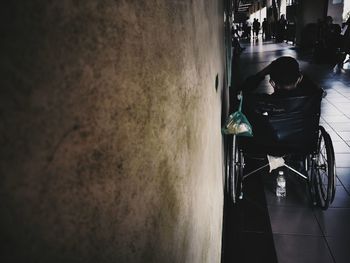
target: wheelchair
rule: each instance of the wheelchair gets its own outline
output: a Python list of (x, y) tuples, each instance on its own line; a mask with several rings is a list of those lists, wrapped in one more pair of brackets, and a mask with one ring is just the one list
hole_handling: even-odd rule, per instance
[(236, 203), (243, 198), (244, 188), (244, 182), (247, 177), (267, 167), (269, 163), (263, 165), (252, 171), (246, 171), (245, 158), (260, 158), (267, 162), (267, 155), (281, 157), (285, 160), (283, 166), (302, 178), (306, 182), (311, 198), (312, 204), (326, 210), (334, 200), (336, 188), (336, 180), (335, 157), (332, 141), (330, 136), (323, 127), (319, 125), (321, 106), (322, 94), (310, 96), (290, 97), (281, 97), (258, 94), (244, 95), (242, 112), (246, 115), (252, 126), (253, 132), (253, 137), (247, 137), (232, 135), (229, 141), (229, 154), (228, 173), (226, 185), (231, 200)]

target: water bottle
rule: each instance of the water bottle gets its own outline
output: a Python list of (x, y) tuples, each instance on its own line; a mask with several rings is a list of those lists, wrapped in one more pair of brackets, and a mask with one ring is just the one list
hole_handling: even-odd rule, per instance
[(277, 178), (276, 195), (278, 197), (285, 197), (286, 195), (286, 180), (283, 171), (279, 171)]

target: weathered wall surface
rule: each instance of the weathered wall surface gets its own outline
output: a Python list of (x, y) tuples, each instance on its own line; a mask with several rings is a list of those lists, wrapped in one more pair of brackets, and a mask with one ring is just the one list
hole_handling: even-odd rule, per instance
[[(144, 1), (128, 0), (107, 0), (9, 1), (1, 7), (0, 77), (0, 200), (1, 262), (211, 262), (220, 262), (222, 209), (222, 144), (220, 130), (221, 99), (223, 72), (223, 18), (222, 1), (202, 0), (185, 1), (161, 0)], [(220, 86), (215, 90), (215, 78), (218, 73)]]

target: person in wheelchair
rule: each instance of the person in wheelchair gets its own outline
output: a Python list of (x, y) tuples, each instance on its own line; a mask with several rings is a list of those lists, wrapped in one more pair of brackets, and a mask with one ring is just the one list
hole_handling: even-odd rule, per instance
[[(242, 111), (246, 116), (252, 127), (253, 137), (234, 136), (233, 157), (232, 178), (234, 197), (241, 199), (243, 195), (243, 182), (245, 178), (265, 167), (270, 166), (270, 171), (279, 167), (286, 167), (307, 181), (314, 204), (318, 204), (321, 208), (326, 209), (333, 200), (335, 193), (335, 157), (331, 138), (324, 128), (319, 124), (321, 109), (321, 102), (324, 91), (300, 71), (298, 62), (294, 58), (285, 56), (277, 59), (255, 75), (248, 77), (242, 86), (243, 100)], [(261, 155), (268, 163), (253, 171), (245, 171), (245, 159), (254, 158)], [(268, 74), (272, 90), (266, 90), (266, 86), (260, 85)], [(275, 157), (284, 160), (274, 167), (271, 162)], [(292, 165), (302, 163), (302, 170)]]
[[(291, 57), (284, 56), (275, 60), (262, 70), (253, 76), (248, 77), (242, 88), (244, 100), (243, 101), (243, 111), (247, 116), (255, 131), (252, 139), (244, 140), (247, 149), (251, 152), (268, 152), (272, 155), (279, 155), (285, 152), (305, 152), (310, 150), (313, 146), (309, 142), (314, 140), (315, 136), (310, 132), (317, 129), (320, 116), (320, 104), (324, 91), (311, 80), (300, 72), (298, 61)], [(270, 90), (260, 84), (268, 74), (270, 77)]]

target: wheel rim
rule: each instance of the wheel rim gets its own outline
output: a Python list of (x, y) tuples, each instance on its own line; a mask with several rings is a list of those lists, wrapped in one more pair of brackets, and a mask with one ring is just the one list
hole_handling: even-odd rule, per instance
[(233, 135), (231, 149), (230, 148), (230, 153), (231, 159), (230, 157), (229, 172), (229, 176), (228, 180), (229, 184), (229, 195), (233, 203), (235, 203), (237, 199), (240, 195), (241, 194), (242, 174), (243, 167), (242, 166), (243, 159), (243, 155), (241, 151), (239, 149), (237, 145), (237, 137)]
[(239, 174), (240, 160), (240, 154), (239, 149), (237, 143), (237, 138), (235, 135), (234, 142), (235, 146), (234, 151), (234, 190), (235, 198), (237, 198), (240, 194), (240, 178)]
[(323, 136), (321, 134), (319, 142), (319, 154), (317, 157), (316, 166), (317, 164), (317, 182), (319, 189), (319, 193), (320, 193), (323, 200), (326, 201), (329, 197), (329, 179), (328, 181), (329, 167), (328, 160), (329, 156), (327, 156), (327, 151), (325, 141)]
[(320, 130), (318, 142), (318, 154), (315, 161), (315, 183), (317, 195), (318, 202), (320, 207), (325, 210), (333, 200), (335, 192), (335, 170), (334, 151), (331, 139), (329, 135), (324, 128), (320, 125)]
[(228, 184), (228, 188), (229, 196), (232, 202), (235, 203), (235, 167), (234, 163), (235, 157), (235, 136), (232, 135), (230, 143), (230, 147), (229, 152), (230, 150), (229, 163), (229, 169)]
[(242, 193), (242, 184), (243, 166), (244, 161), (243, 152), (237, 147), (236, 146), (235, 157), (235, 190), (236, 198), (240, 198)]
[(227, 148), (226, 163), (225, 168), (226, 166), (226, 170), (225, 172), (226, 176), (225, 183), (225, 190), (228, 195), (230, 194), (230, 185), (231, 167), (232, 151), (231, 144), (232, 140), (232, 136), (227, 136), (227, 138), (225, 138), (227, 141)]

